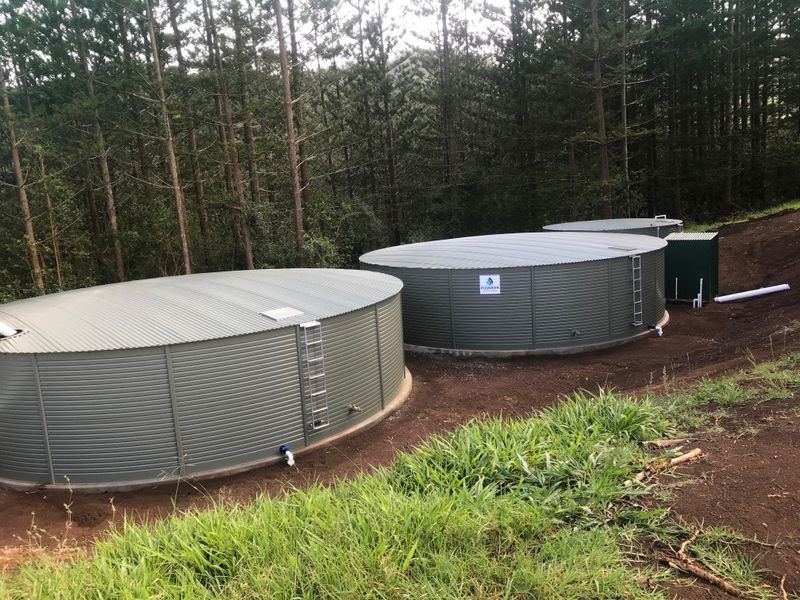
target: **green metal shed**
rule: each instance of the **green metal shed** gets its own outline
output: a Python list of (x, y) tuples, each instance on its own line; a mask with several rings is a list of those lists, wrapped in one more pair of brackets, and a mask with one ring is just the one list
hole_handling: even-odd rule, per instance
[(649, 327), (665, 324), (664, 270), (664, 240), (657, 237), (625, 234), (537, 232), (466, 237), (397, 246), (373, 251), (360, 257), (362, 268), (391, 274), (402, 280), (404, 338), (409, 350), (492, 355), (565, 353), (587, 351), (615, 345), (646, 334)]
[(665, 287), (668, 300), (693, 301), (700, 293), (702, 281), (702, 294), (703, 302), (709, 301), (718, 294), (718, 273), (719, 255), (718, 232), (703, 232), (701, 233), (672, 233), (666, 237), (667, 245), (665, 257)]
[(327, 440), (379, 418), (408, 393), (409, 383), (404, 363), (399, 279), (381, 274), (349, 270), (288, 269), (208, 273), (128, 282), (65, 292), (0, 305), (0, 390), (0, 485), (17, 488), (62, 487), (91, 490), (125, 488), (234, 472), (282, 459), (280, 447), (287, 443), (293, 451)]

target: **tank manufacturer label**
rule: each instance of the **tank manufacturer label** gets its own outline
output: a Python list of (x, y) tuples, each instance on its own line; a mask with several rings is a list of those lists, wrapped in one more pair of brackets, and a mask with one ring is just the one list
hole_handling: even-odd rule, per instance
[(493, 274), (491, 275), (479, 275), (479, 289), (481, 295), (488, 294), (501, 294), (501, 283), (499, 274)]

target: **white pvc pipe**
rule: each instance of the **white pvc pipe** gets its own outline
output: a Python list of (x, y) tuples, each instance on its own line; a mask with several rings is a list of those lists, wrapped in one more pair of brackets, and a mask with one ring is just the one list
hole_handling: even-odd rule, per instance
[(753, 290), (715, 297), (716, 302), (721, 303), (750, 298), (777, 292), (790, 290), (789, 284), (782, 284), (778, 285), (766, 287)]
[(11, 337), (17, 333), (17, 329), (16, 329), (1, 321), (0, 322), (0, 338)]

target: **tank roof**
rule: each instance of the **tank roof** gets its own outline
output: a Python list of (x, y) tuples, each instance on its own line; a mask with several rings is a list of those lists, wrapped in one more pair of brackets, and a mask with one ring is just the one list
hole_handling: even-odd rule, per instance
[(683, 221), (678, 219), (658, 218), (619, 218), (617, 219), (604, 219), (579, 221), (551, 224), (543, 227), (544, 230), (551, 231), (615, 231), (631, 229), (644, 229), (678, 225), (682, 225)]
[(680, 233), (672, 233), (663, 238), (669, 241), (701, 241), (714, 239), (719, 236), (717, 232), (684, 232)]
[(16, 301), (0, 305), (0, 321), (22, 331), (15, 336), (0, 338), (0, 353), (35, 353), (76, 352), (141, 348), (177, 344), (238, 336), (282, 328), (351, 312), (390, 298), (401, 291), (403, 282), (391, 276), (367, 271), (328, 269), (271, 269), (195, 274), (133, 281), (86, 288)]
[(373, 251), (360, 256), (360, 261), (365, 264), (388, 267), (425, 269), (479, 269), (525, 267), (575, 263), (625, 257), (658, 250), (666, 246), (666, 242), (660, 238), (642, 235), (598, 233), (576, 233), (536, 232), (487, 235), (440, 240), (396, 246)]

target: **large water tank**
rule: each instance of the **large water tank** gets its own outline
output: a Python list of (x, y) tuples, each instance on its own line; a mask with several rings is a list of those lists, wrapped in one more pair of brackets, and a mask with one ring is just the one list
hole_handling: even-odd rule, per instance
[(58, 486), (95, 490), (128, 487), (235, 472), (282, 459), (280, 447), (286, 443), (294, 452), (365, 426), (390, 411), (409, 394), (410, 380), (404, 366), (399, 279), (376, 273), (316, 268), (209, 273), (112, 284), (0, 304), (0, 319), (15, 333), (0, 338), (0, 485), (13, 487)]
[(389, 274), (402, 280), (404, 338), (409, 350), (439, 350), (467, 354), (566, 353), (591, 350), (618, 344), (648, 333), (648, 326), (666, 323), (664, 284), (664, 241), (657, 237), (598, 233), (539, 233), (489, 235), (441, 240), (397, 246), (369, 252), (360, 257), (362, 268)]

